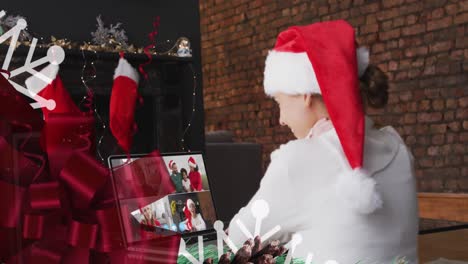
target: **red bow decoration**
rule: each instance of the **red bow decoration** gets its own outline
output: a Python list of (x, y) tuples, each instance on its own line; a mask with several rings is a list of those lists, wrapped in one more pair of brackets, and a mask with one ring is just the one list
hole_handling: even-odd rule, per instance
[[(7, 140), (9, 135), (0, 136), (0, 210), (2, 214), (0, 221), (0, 236), (5, 243), (0, 243), (0, 262), (11, 263), (168, 263), (176, 263), (180, 236), (154, 236), (152, 240), (135, 242), (139, 246), (145, 248), (153, 247), (172, 253), (154, 262), (154, 254), (145, 252), (131, 252), (124, 247), (124, 239), (119, 221), (120, 217), (113, 194), (108, 169), (99, 164), (91, 153), (94, 153), (94, 117), (72, 111), (60, 114), (50, 113), (41, 135), (42, 149), (38, 141), (31, 140), (32, 132), (39, 132), (43, 124), (42, 119), (14, 89), (3, 76), (0, 76), (0, 117), (12, 127), (11, 134), (27, 127), (28, 137), (18, 149)], [(167, 180), (159, 180), (160, 186), (165, 186)], [(137, 197), (141, 188), (131, 192)], [(49, 163), (49, 171), (44, 169)], [(28, 153), (33, 150), (40, 153)], [(166, 194), (162, 190), (159, 195)]]

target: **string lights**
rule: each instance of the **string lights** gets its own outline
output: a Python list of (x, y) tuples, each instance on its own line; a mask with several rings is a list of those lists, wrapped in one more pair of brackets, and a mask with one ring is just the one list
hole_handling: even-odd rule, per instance
[[(90, 75), (86, 79), (85, 75), (88, 66), (88, 62), (84, 50), (81, 50), (82, 55), (84, 63), (81, 72), (81, 81), (86, 90), (86, 94), (81, 101), (79, 105), (80, 109), (83, 105), (88, 113), (93, 113), (101, 125), (101, 132), (98, 138), (97, 146), (96, 147), (98, 156), (102, 163), (105, 163), (105, 160), (100, 151), (100, 147), (102, 143), (107, 126), (97, 111), (94, 99), (94, 91), (89, 87), (88, 82), (93, 81), (97, 76), (97, 71), (95, 66), (95, 62), (94, 60), (89, 63), (91, 66), (92, 71)], [(98, 58), (98, 54), (95, 50), (94, 52), (97, 60)]]
[[(185, 141), (185, 137), (187, 133), (191, 127), (196, 111), (196, 99), (197, 81), (197, 77), (192, 65), (193, 64), (189, 64), (189, 67), (192, 73), (193, 79), (193, 84), (192, 103), (192, 109), (191, 116), (187, 125), (184, 130), (183, 134), (182, 135), (180, 144), (181, 144), (182, 151), (184, 151), (186, 150), (185, 145), (186, 147)], [(187, 149), (188, 152), (190, 152), (190, 149)]]

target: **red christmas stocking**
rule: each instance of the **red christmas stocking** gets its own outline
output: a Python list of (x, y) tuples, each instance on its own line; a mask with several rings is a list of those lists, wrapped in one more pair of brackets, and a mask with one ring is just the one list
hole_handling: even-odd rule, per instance
[(50, 64), (41, 71), (41, 73), (51, 79), (53, 81), (50, 83), (46, 83), (42, 80), (35, 76), (30, 77), (26, 81), (26, 85), (28, 89), (32, 94), (36, 94), (42, 97), (47, 100), (53, 99), (55, 103), (55, 107), (52, 110), (45, 107), (41, 107), (44, 115), (44, 120), (47, 122), (50, 113), (59, 114), (79, 114), (80, 112), (78, 108), (73, 101), (65, 88), (61, 79), (58, 74), (59, 66), (57, 65)]
[(137, 72), (128, 62), (128, 61), (121, 56), (118, 66), (115, 71), (110, 103), (110, 128), (112, 133), (117, 140), (119, 145), (124, 151), (129, 152), (131, 147), (136, 126), (134, 119), (134, 114), (136, 105), (137, 93), (137, 89), (139, 80), (139, 76)]

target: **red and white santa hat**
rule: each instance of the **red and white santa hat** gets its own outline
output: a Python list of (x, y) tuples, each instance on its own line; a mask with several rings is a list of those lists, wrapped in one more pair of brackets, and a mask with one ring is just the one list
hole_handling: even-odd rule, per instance
[(195, 204), (193, 200), (191, 199), (187, 199), (186, 204), (187, 208), (190, 208), (190, 206), (192, 203), (195, 207)]
[(191, 156), (188, 160), (188, 163), (190, 167), (195, 167), (193, 168), (197, 167), (197, 165), (194, 158), (192, 157)]
[(171, 170), (173, 165), (174, 164), (176, 163), (172, 160), (170, 160), (168, 165)]
[(371, 213), (382, 206), (382, 200), (376, 189), (376, 181), (362, 170), (365, 132), (364, 115), (362, 101), (359, 89), (359, 75), (363, 73), (367, 67), (369, 55), (367, 49), (363, 48), (356, 50), (355, 33), (351, 25), (342, 20), (310, 24), (306, 26), (293, 26), (279, 34), (275, 47), (268, 53), (264, 74), (264, 85), (265, 91), (269, 96), (279, 92), (292, 95), (309, 94), (321, 94), (349, 165), (346, 175), (342, 175), (337, 184), (339, 195), (344, 197), (348, 203), (362, 213)]
[(192, 217), (194, 217), (191, 212), (190, 209), (190, 204), (196, 205), (195, 204), (192, 199), (187, 199), (186, 204), (186, 206), (184, 206), (183, 211), (187, 220), (186, 226), (187, 228), (187, 230), (191, 231), (193, 227), (192, 224)]

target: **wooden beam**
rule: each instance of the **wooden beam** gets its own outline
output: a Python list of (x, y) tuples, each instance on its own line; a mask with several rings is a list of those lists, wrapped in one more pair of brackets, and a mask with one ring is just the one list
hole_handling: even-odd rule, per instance
[(431, 219), (435, 219), (451, 221), (464, 222), (468, 222), (468, 194), (454, 193), (418, 193), (419, 209), (419, 216), (422, 218)]

